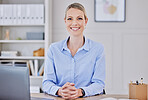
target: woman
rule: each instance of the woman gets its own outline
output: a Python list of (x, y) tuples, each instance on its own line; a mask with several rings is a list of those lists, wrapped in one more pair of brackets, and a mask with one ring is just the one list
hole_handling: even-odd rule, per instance
[(62, 98), (69, 99), (74, 99), (79, 97), (96, 95), (97, 94), (102, 94), (105, 85), (104, 80), (105, 82), (105, 64), (104, 49), (102, 45), (91, 40), (86, 38), (87, 37), (83, 36), (83, 32), (87, 23), (88, 19), (84, 8), (81, 4), (77, 3), (73, 3), (67, 7), (64, 20), (68, 31), (70, 35), (68, 38), (62, 41), (55, 43), (51, 44), (49, 48), (45, 65), (43, 83), (43, 91), (49, 94), (54, 95), (61, 96)]

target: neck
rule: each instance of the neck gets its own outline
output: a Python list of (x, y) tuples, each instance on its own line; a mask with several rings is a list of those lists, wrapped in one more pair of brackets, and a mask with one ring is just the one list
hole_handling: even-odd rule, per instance
[(83, 36), (77, 37), (71, 37), (71, 35), (67, 43), (67, 45), (68, 47), (71, 52), (72, 56), (74, 56), (80, 47), (81, 48), (84, 44), (84, 40)]
[(69, 49), (73, 49), (74, 50), (78, 49), (83, 46), (84, 42), (84, 40), (83, 36), (78, 36), (80, 37), (70, 37), (68, 43), (67, 44)]

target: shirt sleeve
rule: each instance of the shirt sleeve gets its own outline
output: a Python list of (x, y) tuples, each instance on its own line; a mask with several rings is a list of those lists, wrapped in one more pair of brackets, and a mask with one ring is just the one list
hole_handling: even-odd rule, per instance
[(56, 85), (57, 81), (56, 77), (55, 68), (53, 57), (52, 50), (52, 45), (51, 45), (47, 53), (47, 56), (45, 62), (44, 74), (43, 79), (42, 88), (43, 86), (43, 91), (48, 94), (56, 96), (56, 93), (60, 87)]
[(91, 84), (89, 86), (85, 87), (81, 87), (85, 92), (85, 96), (92, 96), (98, 94), (102, 94), (103, 90), (105, 86), (105, 81), (104, 83), (105, 79), (105, 60), (104, 49), (102, 46), (101, 53), (99, 53), (98, 58), (97, 56), (95, 67), (93, 76), (91, 80)]

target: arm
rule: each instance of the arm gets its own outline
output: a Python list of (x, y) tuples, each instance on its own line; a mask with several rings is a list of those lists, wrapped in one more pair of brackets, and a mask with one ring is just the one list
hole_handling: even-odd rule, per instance
[(85, 96), (92, 96), (93, 95), (102, 93), (105, 86), (105, 81), (104, 83), (105, 79), (105, 58), (103, 46), (101, 50), (100, 49), (101, 52), (98, 56), (96, 60), (96, 62), (94, 70), (93, 76), (91, 80), (91, 84), (89, 86), (85, 87), (81, 87), (85, 92)]
[(60, 88), (60, 87), (56, 85), (57, 81), (56, 76), (55, 69), (54, 65), (55, 67), (54, 63), (52, 51), (52, 45), (51, 45), (47, 53), (47, 56), (45, 62), (44, 74), (43, 79), (43, 84), (42, 85), (44, 93), (45, 92), (52, 95), (56, 95), (57, 90)]

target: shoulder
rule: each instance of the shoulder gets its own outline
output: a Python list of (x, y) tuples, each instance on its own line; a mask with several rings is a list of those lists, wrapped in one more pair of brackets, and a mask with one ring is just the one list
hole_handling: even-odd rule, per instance
[(65, 41), (66, 40), (60, 40), (62, 41), (55, 42), (51, 44), (50, 45), (49, 49), (52, 50), (56, 50), (54, 49), (59, 50), (61, 50)]
[(88, 39), (90, 49), (90, 53), (94, 54), (95, 55), (97, 56), (95, 57), (99, 57), (103, 55), (104, 55), (104, 47), (101, 43)]
[(88, 41), (88, 42), (90, 49), (103, 50), (104, 50), (104, 48), (103, 44), (100, 43), (92, 40), (91, 39), (87, 39)]

